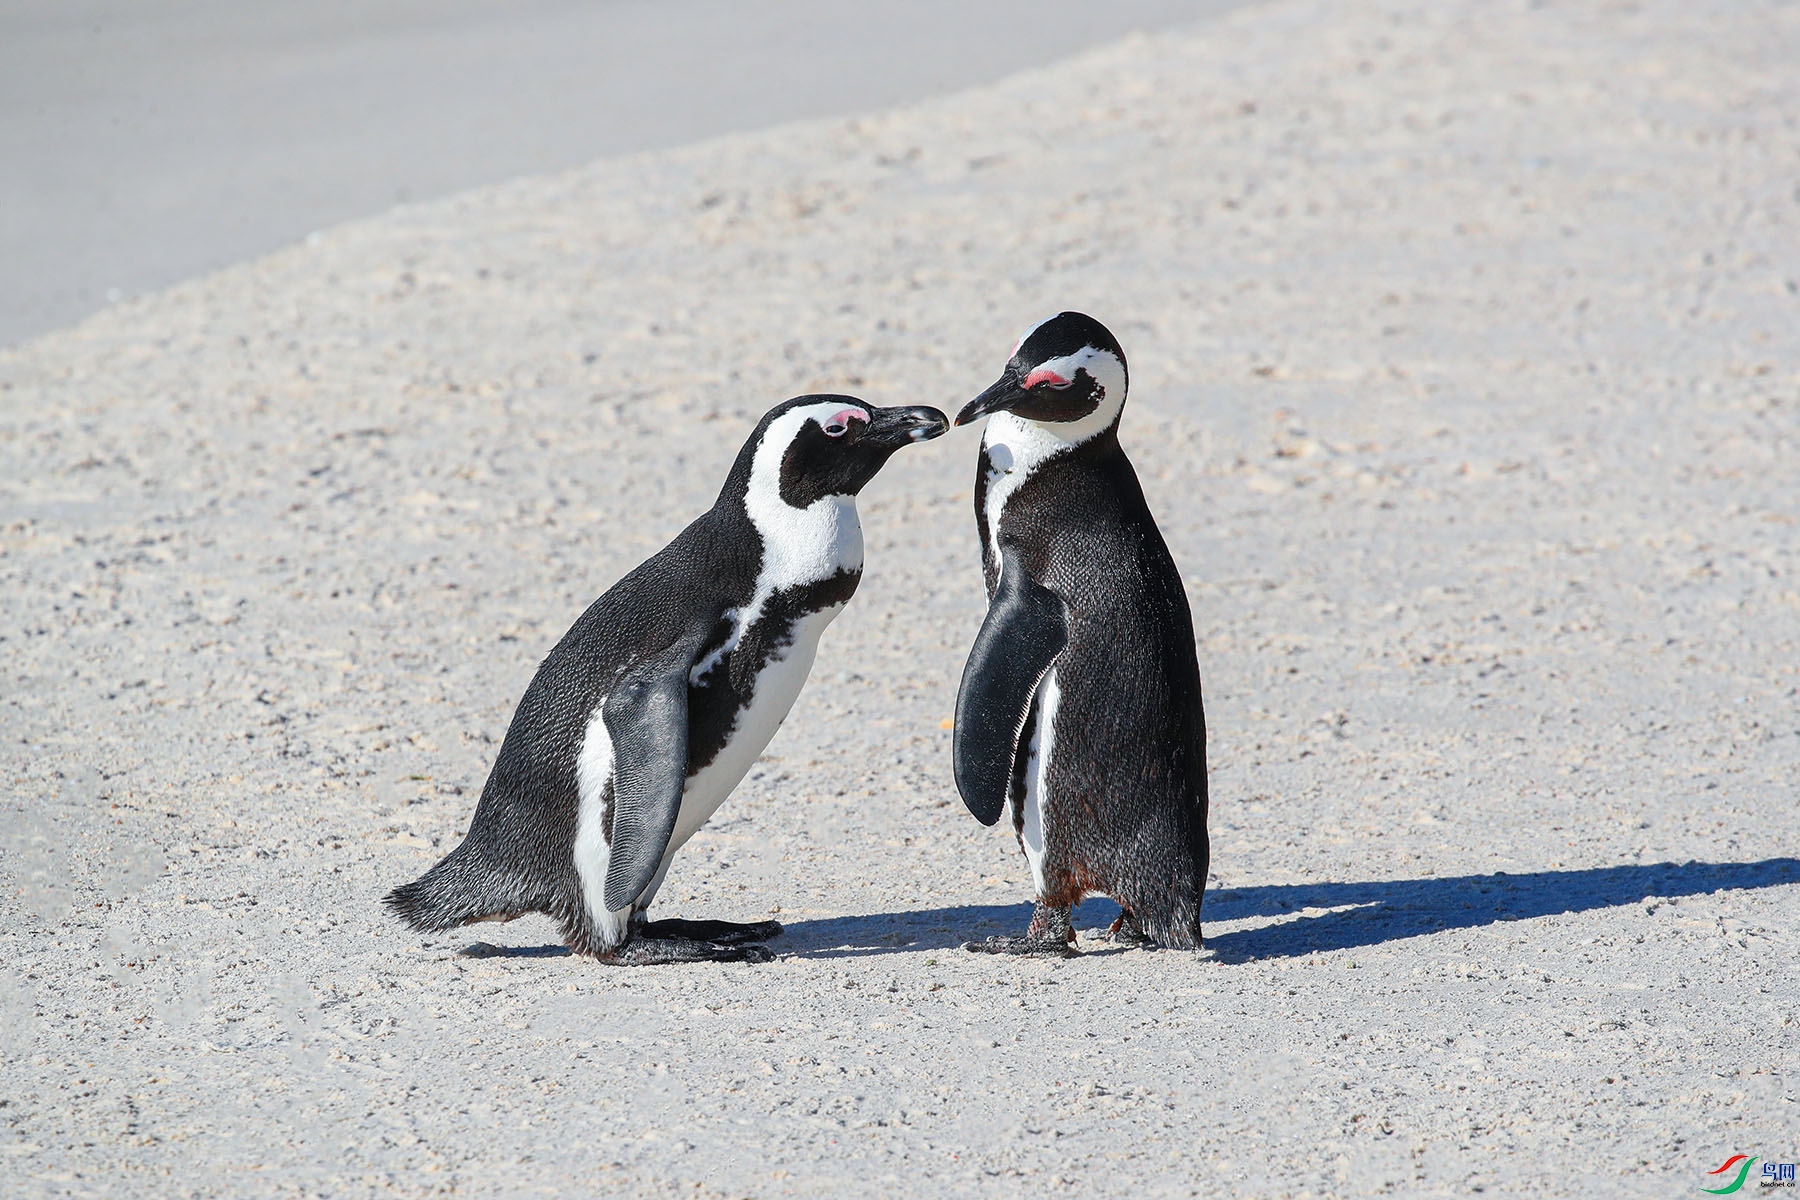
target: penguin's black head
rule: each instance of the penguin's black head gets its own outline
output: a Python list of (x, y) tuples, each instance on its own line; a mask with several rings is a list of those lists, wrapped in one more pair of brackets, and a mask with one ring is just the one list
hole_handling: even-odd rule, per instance
[(991, 413), (1008, 412), (1019, 418), (1038, 423), (1095, 425), (1094, 433), (1112, 425), (1122, 408), (1128, 384), (1126, 361), (1119, 343), (1100, 321), (1081, 313), (1064, 311), (1037, 324), (1019, 340), (999, 380), (963, 408), (954, 422), (961, 426)]
[(826, 496), (855, 496), (879, 471), (893, 453), (907, 444), (933, 439), (948, 431), (948, 420), (940, 410), (928, 407), (876, 407), (851, 396), (814, 394), (797, 397), (776, 406), (767, 413), (741, 451), (727, 490), (735, 483), (749, 493), (776, 494), (786, 506), (803, 510)]

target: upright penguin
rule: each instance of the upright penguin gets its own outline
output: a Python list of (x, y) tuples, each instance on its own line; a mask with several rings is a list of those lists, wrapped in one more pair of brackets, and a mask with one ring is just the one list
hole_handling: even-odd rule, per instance
[(973, 497), (991, 607), (966, 662), (952, 735), (955, 780), (968, 808), (983, 824), (993, 824), (1011, 798), (1015, 828), (1032, 873), (1037, 908), (1025, 936), (988, 938), (965, 948), (993, 953), (1067, 953), (1074, 937), (1069, 908), (1089, 894), (1111, 895), (1124, 910), (1112, 933), (1121, 939), (1194, 950), (1201, 946), (1201, 907), (1209, 860), (1204, 714), (1191, 617), (1184, 586), (1117, 435), (1128, 382), (1126, 359), (1114, 335), (1090, 316), (1063, 311), (1025, 333), (998, 380), (958, 413), (958, 426), (988, 414)]
[(929, 407), (877, 408), (848, 396), (804, 395), (766, 413), (742, 448), (713, 507), (594, 602), (544, 659), (517, 708), (463, 843), (420, 878), (389, 893), (385, 903), (411, 927), (426, 932), (540, 911), (557, 920), (569, 948), (611, 962), (637, 964), (772, 958), (756, 941), (780, 933), (780, 924), (644, 919), (676, 853), (735, 788), (788, 713), (810, 669), (820, 634), (851, 597), (861, 577), (863, 545), (855, 498), (898, 448), (946, 432), (945, 414)]

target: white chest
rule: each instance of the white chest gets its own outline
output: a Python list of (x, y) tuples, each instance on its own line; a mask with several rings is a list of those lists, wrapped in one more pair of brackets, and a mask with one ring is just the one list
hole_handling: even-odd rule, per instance
[(756, 677), (749, 703), (738, 712), (727, 741), (710, 763), (688, 779), (668, 853), (673, 854), (722, 804), (765, 749), (796, 700), (810, 672), (822, 632), (843, 608), (838, 604), (801, 618), (795, 625), (791, 642), (774, 653)]
[(1000, 535), (1007, 505), (1023, 483), (1047, 460), (1070, 448), (1071, 444), (1050, 427), (1022, 419), (1010, 413), (999, 413), (990, 418), (983, 440), (989, 463), (986, 480), (985, 511), (989, 543), (983, 550), (998, 571)]
[[(775, 595), (829, 579), (840, 572), (860, 570), (864, 551), (859, 519), (852, 496), (826, 497), (804, 509), (761, 502), (754, 488), (747, 508), (763, 542), (763, 560), (752, 599), (729, 614), (732, 630), (723, 644), (696, 663), (690, 672), (690, 684), (703, 687), (709, 675), (716, 679), (726, 673), (721, 661), (742, 648), (745, 634), (756, 625)], [(687, 779), (675, 826), (663, 859), (663, 873), (678, 850), (718, 810), (764, 750), (791, 709), (810, 672), (821, 635), (843, 607), (840, 602), (799, 618), (755, 675), (747, 703), (738, 710), (725, 742), (713, 759)], [(661, 871), (642, 901), (646, 906), (660, 884)]]
[(838, 570), (859, 570), (863, 562), (863, 538), (854, 496), (827, 496), (802, 509), (792, 507), (753, 488), (746, 499), (746, 510), (763, 541), (763, 556), (758, 582), (758, 597), (748, 606), (754, 608), (773, 591), (827, 578)]
[[(791, 641), (774, 653), (756, 677), (749, 703), (739, 710), (725, 744), (705, 767), (691, 775), (685, 784), (675, 825), (658, 872), (636, 906), (649, 907), (676, 853), (721, 806), (761, 754), (792, 707), (809, 674), (821, 634), (843, 607), (835, 604), (798, 620)], [(613, 945), (623, 936), (629, 910), (607, 911), (601, 900), (611, 850), (603, 826), (603, 801), (614, 767), (613, 749), (602, 717), (603, 699), (588, 722), (577, 767), (581, 800), (574, 856), (591, 917), (601, 945)]]

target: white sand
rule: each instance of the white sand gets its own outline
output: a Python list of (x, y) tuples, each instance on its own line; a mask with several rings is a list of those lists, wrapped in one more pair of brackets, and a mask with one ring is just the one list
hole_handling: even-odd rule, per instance
[[(1639, 4), (1275, 5), (880, 118), (747, 135), (412, 207), (119, 309), (0, 358), (6, 868), (19, 891), (0, 913), (0, 1194), (30, 1196), (452, 1193), (693, 1195), (1692, 1194), (1730, 1153), (1795, 1157), (1800, 833), (1800, 340), (1800, 11), (1789, 5), (1657, 0)], [(993, 961), (952, 947), (1025, 920), (1025, 865), (1009, 835), (977, 826), (955, 801), (943, 722), (983, 607), (969, 499), (972, 433), (903, 453), (864, 498), (870, 571), (767, 760), (680, 860), (664, 895), (671, 912), (788, 921), (776, 964), (625, 971), (551, 953), (539, 919), (419, 942), (375, 903), (455, 843), (530, 670), (583, 604), (704, 506), (755, 412), (799, 389), (952, 406), (987, 383), (1020, 328), (1060, 305), (1102, 315), (1133, 358), (1125, 435), (1191, 589), (1210, 698), (1215, 870), (1203, 956), (1118, 952), (1088, 938), (1073, 962)]]
[(903, 4), (848, 4), (830, 0), (361, 0), (7, 0), (0, 24), (0, 346), (80, 320), (107, 304), (288, 244), (327, 225), (526, 173), (568, 169), (605, 155), (644, 151), (808, 117), (841, 116), (987, 82), (1136, 30), (1181, 25), (1236, 6), (1243, 0), (1110, 0), (1098, 39), (1086, 0), (908, 0)]

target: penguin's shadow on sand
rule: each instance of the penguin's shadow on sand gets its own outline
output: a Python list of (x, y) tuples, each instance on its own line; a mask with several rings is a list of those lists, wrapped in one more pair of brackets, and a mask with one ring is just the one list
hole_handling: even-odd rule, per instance
[[(1637, 904), (1650, 897), (1676, 898), (1733, 890), (1800, 884), (1800, 858), (1777, 858), (1745, 863), (1666, 863), (1513, 874), (1474, 875), (1371, 882), (1327, 882), (1209, 889), (1203, 907), (1209, 931), (1222, 923), (1258, 918), (1277, 918), (1269, 923), (1207, 935), (1207, 946), (1221, 962), (1247, 962), (1371, 946), (1434, 933)], [(952, 949), (992, 933), (1022, 933), (1032, 916), (1030, 903), (1003, 905), (975, 905), (793, 922), (771, 946), (779, 953), (825, 958)], [(1075, 924), (1083, 931), (1106, 927), (1119, 913), (1113, 902), (1096, 899), (1079, 906)]]

